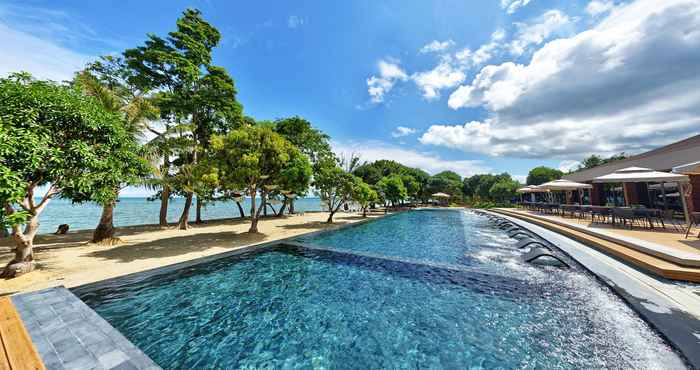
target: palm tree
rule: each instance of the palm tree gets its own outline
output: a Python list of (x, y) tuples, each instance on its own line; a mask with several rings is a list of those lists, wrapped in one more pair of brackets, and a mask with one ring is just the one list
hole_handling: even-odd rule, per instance
[[(112, 57), (103, 57), (102, 60), (89, 65), (86, 69), (77, 73), (73, 81), (74, 86), (78, 87), (87, 95), (97, 98), (106, 110), (122, 115), (125, 129), (133, 136), (135, 140), (141, 141), (147, 132), (155, 132), (148, 124), (158, 117), (158, 110), (150, 98), (142, 92), (130, 87), (127, 82), (127, 74), (126, 69), (120, 59)], [(113, 213), (119, 191), (127, 184), (117, 184), (113, 190), (113, 195), (103, 202), (100, 220), (93, 234), (92, 243), (115, 244), (120, 240), (114, 237)]]

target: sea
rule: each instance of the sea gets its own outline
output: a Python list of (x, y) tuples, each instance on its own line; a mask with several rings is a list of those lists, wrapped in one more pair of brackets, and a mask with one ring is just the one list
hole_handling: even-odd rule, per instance
[[(101, 215), (101, 206), (95, 203), (73, 204), (69, 199), (53, 199), (40, 216), (40, 223), (39, 234), (54, 233), (60, 224), (68, 224), (71, 230), (77, 230), (94, 229), (98, 223)], [(144, 197), (121, 197), (114, 210), (114, 223), (116, 227), (149, 224), (158, 224), (159, 220), (160, 200), (150, 201)], [(233, 201), (206, 203), (202, 210), (202, 219), (207, 220), (239, 217), (239, 209)], [(322, 207), (319, 197), (297, 198), (294, 203), (295, 212), (320, 211)], [(174, 198), (170, 200), (168, 211), (168, 222), (176, 223), (180, 216), (185, 202), (185, 198)], [(250, 206), (250, 199), (246, 197), (242, 203), (245, 214), (249, 216)], [(190, 220), (194, 222), (196, 215), (194, 200), (190, 213)], [(274, 205), (274, 209), (279, 209), (280, 205)], [(259, 198), (256, 203), (260, 204)]]

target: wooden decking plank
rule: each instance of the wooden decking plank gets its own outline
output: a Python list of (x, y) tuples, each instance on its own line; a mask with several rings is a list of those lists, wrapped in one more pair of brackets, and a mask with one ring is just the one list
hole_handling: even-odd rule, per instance
[(4, 297), (0, 299), (0, 335), (9, 364), (9, 369), (16, 370), (46, 370), (22, 322), (9, 297)]
[(681, 266), (659, 258), (619, 244), (584, 233), (575, 229), (551, 222), (545, 219), (521, 213), (504, 210), (494, 210), (503, 214), (521, 219), (546, 228), (559, 233), (628, 262), (636, 266), (660, 276), (670, 279), (696, 282), (700, 282), (700, 269), (696, 268)]
[(0, 370), (11, 370), (9, 360), (7, 356), (7, 355), (5, 347), (3, 339), (2, 341), (2, 336), (0, 336)]

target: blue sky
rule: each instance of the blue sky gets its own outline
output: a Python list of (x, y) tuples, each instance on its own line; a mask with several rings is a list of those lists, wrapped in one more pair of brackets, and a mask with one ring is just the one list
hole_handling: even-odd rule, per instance
[(260, 1), (134, 1), (91, 2), (77, 1), (3, 1), (0, 5), (0, 75), (22, 69), (44, 78), (65, 79), (90, 59), (142, 44), (148, 31), (162, 35), (173, 29), (175, 20), (186, 7), (198, 8), (224, 35), (213, 62), (227, 68), (235, 80), (246, 115), (264, 120), (299, 114), (330, 135), (338, 152), (355, 152), (367, 160), (388, 158), (435, 173), (449, 168), (463, 174), (507, 171), (522, 180), (529, 169), (540, 164), (568, 169), (588, 154), (635, 153), (699, 133), (700, 111), (700, 5), (697, 0), (637, 1), (600, 0), (572, 1), (525, 0), (462, 1)]

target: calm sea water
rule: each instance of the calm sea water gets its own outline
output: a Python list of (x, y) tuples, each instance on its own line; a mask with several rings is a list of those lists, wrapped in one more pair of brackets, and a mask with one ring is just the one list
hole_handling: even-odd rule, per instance
[[(98, 224), (101, 213), (101, 207), (93, 203), (79, 204), (73, 204), (68, 200), (56, 199), (51, 202), (40, 216), (40, 233), (48, 233), (55, 232), (59, 224), (69, 224), (71, 230), (93, 229)], [(157, 224), (159, 220), (160, 201), (149, 201), (145, 198), (121, 198), (114, 210), (114, 220), (115, 226), (126, 226), (146, 224)], [(238, 217), (240, 212), (234, 202), (217, 202), (206, 205), (203, 209), (202, 216), (204, 220)], [(319, 198), (300, 198), (295, 201), (295, 211), (317, 211), (321, 209), (321, 204)], [(175, 198), (170, 201), (168, 212), (168, 222), (177, 222), (184, 206), (185, 200), (181, 198)], [(250, 199), (245, 199), (242, 204), (246, 215), (249, 215)], [(196, 215), (194, 205), (190, 213), (190, 218), (193, 222)], [(278, 204), (275, 209), (279, 208)]]
[(240, 368), (327, 369), (416, 368), (445, 369), (657, 369), (684, 368), (682, 361), (642, 320), (611, 291), (582, 270), (532, 266), (522, 262), (513, 241), (481, 216), (463, 211), (415, 211), (386, 217), (363, 225), (300, 239), (326, 248), (283, 247), (217, 260), (137, 282), (80, 290), (75, 293), (165, 369), (223, 369)]

